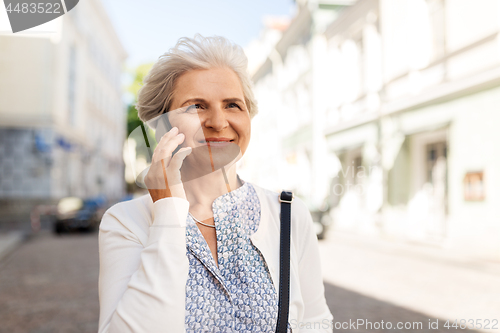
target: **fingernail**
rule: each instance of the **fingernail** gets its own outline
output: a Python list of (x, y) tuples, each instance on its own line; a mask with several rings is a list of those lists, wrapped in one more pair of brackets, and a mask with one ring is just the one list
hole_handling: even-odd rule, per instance
[(172, 133), (177, 132), (178, 132), (178, 128), (177, 127), (173, 127), (171, 130)]

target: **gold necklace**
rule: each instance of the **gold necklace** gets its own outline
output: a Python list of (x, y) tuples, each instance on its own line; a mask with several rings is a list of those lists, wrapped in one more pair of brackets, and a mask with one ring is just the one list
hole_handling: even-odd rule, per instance
[(206, 224), (197, 219), (189, 212), (189, 214), (193, 219), (196, 222), (204, 226), (215, 228), (215, 225), (212, 225)]

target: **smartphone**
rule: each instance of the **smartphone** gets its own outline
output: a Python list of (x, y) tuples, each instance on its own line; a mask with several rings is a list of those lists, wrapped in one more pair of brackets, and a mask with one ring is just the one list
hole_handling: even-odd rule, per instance
[(176, 149), (172, 152), (172, 157), (181, 149), (181, 145), (178, 145)]

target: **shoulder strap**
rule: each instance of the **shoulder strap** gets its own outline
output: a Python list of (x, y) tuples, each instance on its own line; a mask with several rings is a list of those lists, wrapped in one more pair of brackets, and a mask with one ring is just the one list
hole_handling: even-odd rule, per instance
[(293, 200), (293, 193), (289, 191), (282, 191), (278, 201), (281, 203), (281, 209), (280, 220), (281, 224), (280, 233), (280, 264), (279, 287), (279, 308), (276, 331), (278, 333), (286, 333), (288, 327), (289, 305), (290, 270), (290, 257), (291, 211), (291, 204)]

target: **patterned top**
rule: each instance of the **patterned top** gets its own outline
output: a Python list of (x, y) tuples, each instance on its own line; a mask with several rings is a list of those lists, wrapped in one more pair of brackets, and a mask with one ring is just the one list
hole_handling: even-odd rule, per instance
[(275, 332), (278, 308), (278, 297), (265, 261), (259, 250), (252, 244), (250, 237), (258, 228), (260, 220), (260, 204), (256, 191), (250, 183), (244, 183), (242, 187), (216, 198), (212, 205), (213, 215), (216, 228), (217, 242), (218, 268), (204, 238), (193, 219), (188, 215), (186, 229), (187, 255), (189, 262), (189, 272), (186, 288), (186, 309), (185, 324), (186, 332)]

